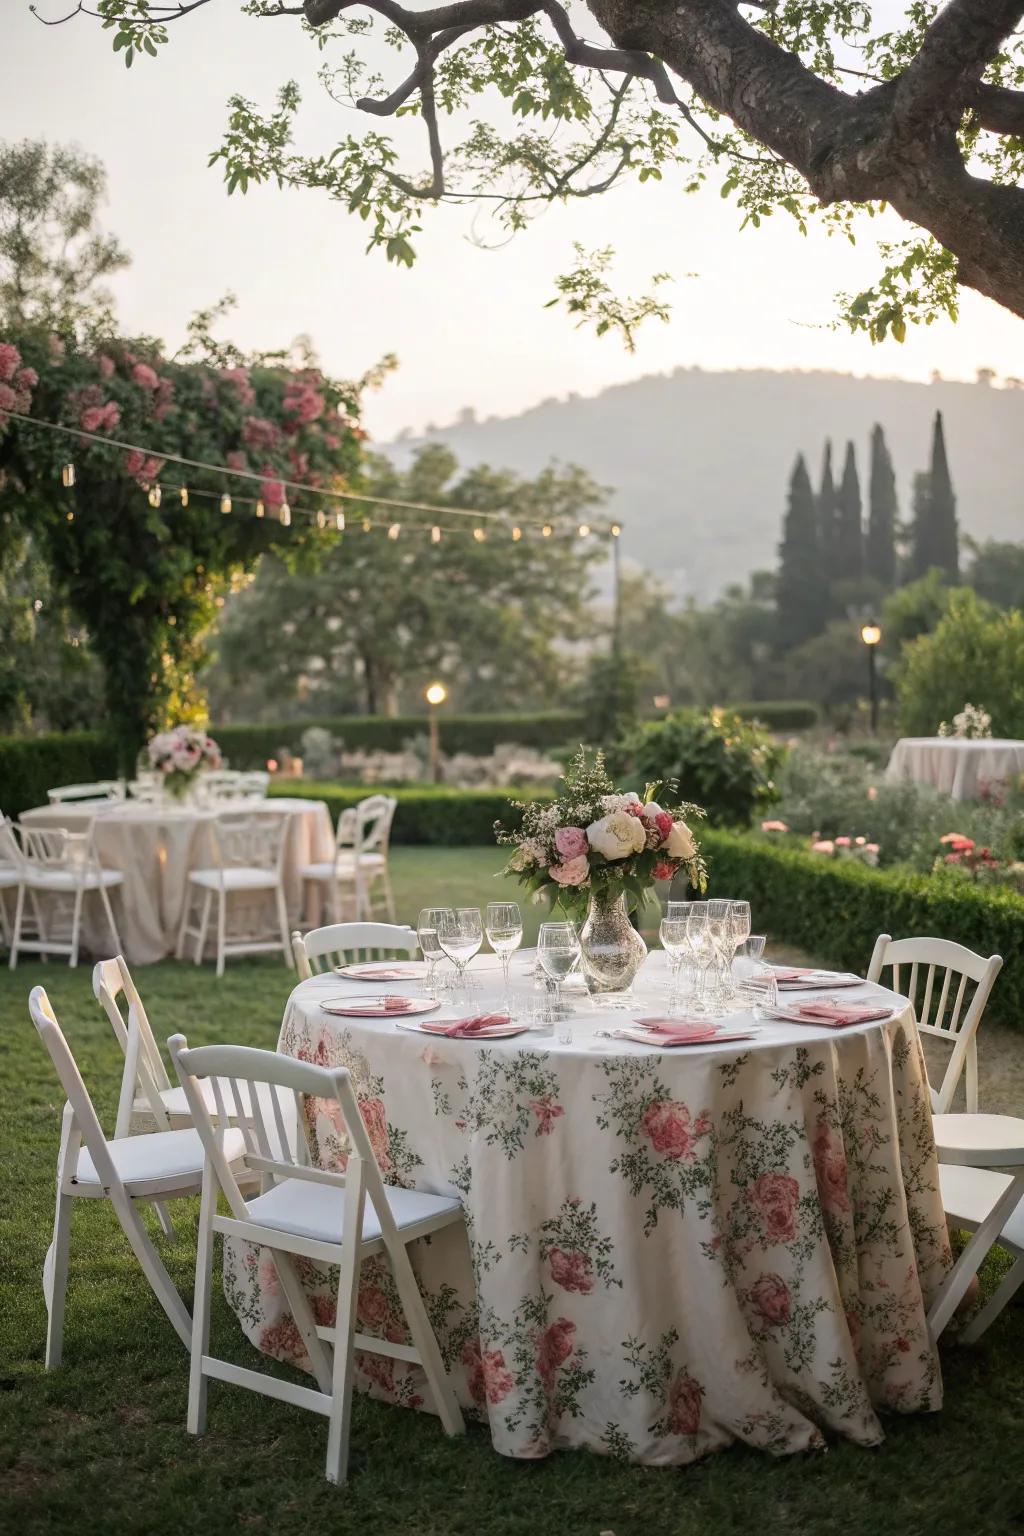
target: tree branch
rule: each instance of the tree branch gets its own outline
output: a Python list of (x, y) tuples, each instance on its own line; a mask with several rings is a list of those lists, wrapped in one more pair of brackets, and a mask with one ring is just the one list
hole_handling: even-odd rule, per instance
[(950, 0), (928, 27), (919, 51), (899, 78), (893, 105), (894, 120), (903, 133), (918, 134), (931, 128), (937, 116), (956, 123), (968, 86), (976, 80), (1024, 15), (1024, 5), (1018, 0)]
[(987, 84), (979, 84), (967, 101), (982, 128), (1000, 134), (1024, 136), (1024, 92)]

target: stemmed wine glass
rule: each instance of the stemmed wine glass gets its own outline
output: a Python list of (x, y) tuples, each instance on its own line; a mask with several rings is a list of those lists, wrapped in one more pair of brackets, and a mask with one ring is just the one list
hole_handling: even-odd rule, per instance
[(725, 975), (732, 953), (730, 914), (731, 901), (719, 898), (707, 901), (707, 929), (715, 970), (714, 999), (715, 1007), (722, 1008), (726, 1002), (728, 991)]
[(512, 955), (520, 947), (523, 936), (523, 921), (518, 903), (504, 903), (492, 902), (487, 905), (485, 917), (485, 929), (488, 942), (491, 948), (500, 958), (503, 972), (503, 1006), (505, 1011), (511, 1013), (512, 1003), (510, 989), (509, 972)]
[(693, 968), (695, 992), (693, 1005), (694, 1011), (702, 1014), (711, 1012), (706, 1002), (707, 972), (714, 958), (708, 927), (708, 901), (700, 900), (687, 903), (687, 947)]
[[(563, 1018), (562, 983), (578, 963), (580, 955), (580, 945), (577, 931), (573, 922), (551, 921), (541, 923), (538, 936), (538, 957), (544, 973), (554, 984), (554, 1003), (549, 1006), (548, 1022)], [(563, 1025), (558, 1037), (565, 1042), (571, 1040), (571, 1026)]]
[(689, 903), (670, 903), (666, 915), (661, 921), (659, 931), (662, 946), (670, 958), (672, 981), (667, 1010), (670, 1015), (676, 1013), (680, 1000), (680, 980), (682, 967), (688, 948), (688, 917), (685, 910)]
[(457, 988), (464, 1001), (467, 996), (466, 967), (481, 948), (483, 937), (481, 915), (478, 908), (456, 908), (441, 910), (437, 933), (440, 948), (454, 963), (457, 973)]
[(446, 909), (428, 907), (420, 911), (417, 923), (417, 935), (422, 955), (427, 963), (427, 989), (433, 997), (438, 985), (437, 976), (438, 963), (444, 956), (444, 951), (440, 943), (438, 935), (440, 923)]

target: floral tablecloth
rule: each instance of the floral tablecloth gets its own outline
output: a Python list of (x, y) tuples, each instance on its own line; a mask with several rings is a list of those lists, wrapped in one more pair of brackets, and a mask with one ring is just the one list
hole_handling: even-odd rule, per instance
[[(911, 1412), (941, 1407), (941, 1375), (924, 1316), (949, 1262), (922, 1054), (906, 1002), (867, 984), (857, 997), (884, 995), (895, 1011), (889, 1021), (835, 1032), (771, 1023), (752, 1041), (661, 1053), (597, 1035), (623, 1015), (579, 1017), (571, 1046), (533, 1033), (490, 1045), (425, 1037), (380, 1021), (348, 1021), (322, 1013), (319, 1003), (340, 983), (321, 976), (296, 987), (284, 1018), (279, 1048), (300, 1058), (349, 1068), (386, 1180), (462, 1198), (468, 1223), (415, 1246), (414, 1259), (432, 1320), (464, 1406), (486, 1419), (495, 1449), (512, 1457), (539, 1458), (560, 1447), (581, 1447), (648, 1464), (687, 1463), (738, 1441), (778, 1454), (822, 1445), (825, 1431), (871, 1446), (884, 1438), (877, 1409)], [(225, 1244), (225, 1291), (251, 1339), (265, 1352), (306, 1366), (301, 1339), (281, 1299), (271, 1257), (233, 1239)], [(357, 1310), (360, 1330), (405, 1339), (401, 1308), (383, 1258), (365, 1263)], [(418, 1368), (363, 1353), (357, 1356), (360, 1385), (396, 1403), (425, 1407)], [(329, 1167), (344, 1162), (345, 1131), (313, 1100), (306, 1106), (314, 1152)], [(335, 1274), (308, 1262), (300, 1266), (319, 1321), (333, 1322)], [(660, 956), (651, 956), (643, 985), (655, 983)]]

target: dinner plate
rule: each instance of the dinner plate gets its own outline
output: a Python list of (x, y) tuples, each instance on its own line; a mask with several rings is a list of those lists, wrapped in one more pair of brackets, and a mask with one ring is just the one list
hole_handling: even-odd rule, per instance
[(423, 962), (378, 962), (362, 962), (334, 968), (335, 973), (347, 979), (384, 982), (422, 979), (424, 972)]
[[(394, 999), (387, 995), (348, 994), (321, 1001), (320, 1007), (322, 1011), (338, 1016), (364, 1018), (397, 1018), (431, 1012), (439, 1006), (438, 999), (424, 996)], [(396, 1002), (398, 1006), (387, 1006)]]

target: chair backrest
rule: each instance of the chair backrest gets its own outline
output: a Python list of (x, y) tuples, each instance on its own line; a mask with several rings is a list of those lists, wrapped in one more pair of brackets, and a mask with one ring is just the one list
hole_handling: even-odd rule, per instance
[(239, 773), (238, 792), (242, 798), (260, 800), (266, 798), (270, 780), (270, 773), (264, 769)]
[[(242, 1133), (245, 1145), (244, 1166), (265, 1181), (299, 1179), (346, 1188), (347, 1198), (359, 1198), (363, 1185), (387, 1237), (394, 1237), (394, 1226), (379, 1169), (347, 1069), (319, 1067), (279, 1053), (232, 1045), (213, 1045), (189, 1048), (186, 1037), (178, 1033), (168, 1040), (172, 1061), (182, 1085), (208, 1161), (236, 1219), (252, 1221), (234, 1169), (223, 1152), (224, 1129), (234, 1120)], [(337, 1103), (350, 1148), (344, 1172), (327, 1171), (315, 1166), (306, 1131), (307, 1123), (303, 1101), (305, 1096)], [(291, 1151), (277, 1088), (294, 1094), (298, 1128), (296, 1151)], [(201, 1079), (209, 1081), (215, 1108), (216, 1123), (199, 1086)], [(272, 1089), (268, 1095), (257, 1092), (260, 1085)], [(242, 1113), (245, 1104), (253, 1106), (248, 1114)]]
[(214, 823), (214, 830), (218, 864), (222, 870), (240, 867), (257, 868), (282, 874), (287, 824), (286, 815), (254, 814), (244, 811), (219, 813)]
[(129, 797), (134, 801), (144, 804), (153, 804), (159, 802), (163, 795), (162, 775), (143, 775), (128, 782), (127, 787)]
[(342, 809), (339, 814), (336, 829), (335, 838), (336, 850), (355, 848), (358, 839), (359, 827), (358, 811), (356, 806), (349, 806)]
[(293, 951), (300, 980), (337, 966), (367, 960), (382, 960), (413, 954), (419, 949), (416, 933), (410, 927), (376, 922), (350, 922), (330, 925), (311, 930), (304, 936), (297, 931), (292, 934)]
[[(129, 1134), (133, 1107), (140, 1094), (160, 1129), (171, 1129), (171, 1123), (159, 1094), (171, 1085), (142, 1001), (124, 958), (120, 955), (95, 964), (92, 981), (94, 994), (106, 1013), (125, 1058), (115, 1133), (117, 1137)], [(121, 1012), (121, 998), (126, 1006), (126, 1015)]]
[(23, 862), (21, 849), (16, 831), (15, 825), (9, 817), (0, 814), (0, 867), (12, 866), (20, 871)]
[(378, 852), (387, 855), (391, 828), (398, 799), (381, 794), (367, 797), (358, 803), (356, 808), (357, 826), (356, 845), (358, 853)]
[(76, 1170), (80, 1141), (84, 1140), (92, 1159), (99, 1181), (105, 1188), (126, 1203), (127, 1198), (107, 1148), (107, 1142), (93, 1104), (74, 1057), (61, 1030), (44, 989), (38, 986), (31, 990), (29, 1000), (30, 1016), (47, 1051), (66, 1095), (71, 1114), (69, 1125), (66, 1108), (62, 1143), (63, 1159), (62, 1170), (65, 1178), (72, 1178)]
[(968, 1110), (977, 1110), (977, 1069), (976, 1036), (988, 998), (1003, 962), (999, 954), (985, 958), (952, 941), (933, 938), (894, 939), (884, 933), (877, 938), (866, 979), (878, 983), (885, 968), (892, 968), (892, 989), (912, 1002), (919, 1031), (953, 1042), (953, 1050), (937, 1095), (936, 1113), (948, 1112), (960, 1077), (966, 1064)]
[(83, 879), (97, 867), (91, 825), (86, 831), (72, 832), (64, 828), (35, 827), (18, 822), (17, 833), (20, 840), (24, 868), (29, 875), (34, 873), (69, 872)]
[(50, 803), (57, 804), (70, 801), (103, 801), (124, 799), (124, 787), (116, 780), (102, 780), (54, 787), (47, 791)]

